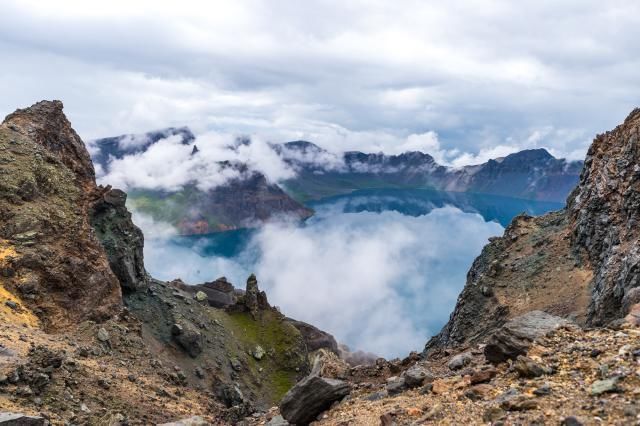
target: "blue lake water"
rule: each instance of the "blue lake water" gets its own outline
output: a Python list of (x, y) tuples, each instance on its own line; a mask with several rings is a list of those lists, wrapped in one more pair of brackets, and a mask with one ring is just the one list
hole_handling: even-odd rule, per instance
[(224, 275), (238, 287), (243, 287), (247, 276), (254, 272), (272, 304), (280, 307), (286, 315), (311, 323), (331, 333), (351, 348), (372, 352), (385, 357), (403, 356), (412, 350), (421, 350), (425, 342), (444, 325), (465, 282), (466, 274), (471, 264), (491, 236), (499, 235), (515, 215), (524, 212), (535, 215), (562, 208), (560, 203), (536, 202), (489, 195), (451, 193), (423, 190), (363, 190), (346, 195), (329, 198), (309, 204), (316, 214), (303, 224), (284, 221), (269, 224), (259, 229), (234, 231), (206, 236), (161, 238), (154, 236), (152, 227), (140, 222), (147, 238), (145, 250), (146, 264), (152, 275), (162, 279), (180, 278), (190, 283), (208, 281)]

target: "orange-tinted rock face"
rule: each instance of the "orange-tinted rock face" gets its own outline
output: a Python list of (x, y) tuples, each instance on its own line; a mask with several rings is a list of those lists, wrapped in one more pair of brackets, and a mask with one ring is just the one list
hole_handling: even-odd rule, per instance
[(104, 319), (118, 312), (122, 302), (120, 283), (110, 268), (104, 250), (91, 227), (89, 216), (94, 200), (100, 193), (96, 186), (93, 166), (84, 145), (62, 112), (62, 103), (44, 101), (9, 115), (0, 127), (0, 238), (11, 244), (15, 253), (7, 263), (1, 285), (20, 296), (42, 320), (48, 329), (62, 328), (85, 319)]

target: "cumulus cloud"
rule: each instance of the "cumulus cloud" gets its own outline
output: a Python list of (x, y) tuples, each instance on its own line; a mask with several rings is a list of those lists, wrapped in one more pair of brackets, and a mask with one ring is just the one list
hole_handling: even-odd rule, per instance
[[(613, 2), (590, 1), (555, 3), (499, 1), (461, 6), (449, 1), (404, 0), (391, 4), (380, 1), (324, 1), (264, 3), (252, 0), (229, 2), (187, 0), (178, 4), (115, 0), (101, 6), (70, 0), (49, 3), (11, 0), (3, 2), (0, 17), (0, 52), (4, 62), (0, 71), (1, 111), (5, 113), (43, 98), (61, 98), (79, 133), (87, 139), (186, 124), (196, 130), (256, 134), (273, 141), (309, 139), (334, 150), (392, 151), (410, 135), (437, 132), (443, 150), (458, 150), (476, 155), (497, 145), (528, 148), (535, 144), (574, 156), (583, 156), (590, 138), (620, 122), (640, 98), (639, 66), (640, 3), (630, 0)], [(539, 142), (528, 141), (527, 133), (549, 127), (563, 131), (563, 137), (544, 136)]]
[[(194, 142), (185, 144), (181, 135), (174, 135), (160, 140), (148, 147), (145, 151), (128, 155), (118, 159), (111, 157), (106, 171), (99, 167), (97, 173), (99, 182), (123, 189), (135, 188), (140, 189), (175, 191), (182, 189), (185, 185), (193, 183), (201, 190), (207, 190), (226, 183), (232, 179), (243, 178), (253, 171), (257, 171), (265, 175), (269, 181), (276, 182), (293, 176), (294, 172), (272, 148), (268, 143), (257, 137), (249, 139), (245, 143), (230, 147), (236, 139), (231, 135), (209, 132), (195, 138)], [(123, 148), (142, 145), (149, 140), (143, 135), (132, 135), (124, 138), (117, 143)], [(247, 165), (248, 169), (232, 166), (235, 164)], [(192, 154), (195, 145), (198, 149), (197, 155)], [(96, 144), (88, 144), (95, 149)]]
[(208, 244), (207, 240), (192, 239), (188, 244), (182, 245), (163, 240), (150, 240), (144, 250), (150, 272), (164, 279), (179, 277), (194, 283), (225, 275), (238, 286), (242, 286), (249, 273), (255, 272), (271, 303), (279, 306), (286, 315), (311, 323), (335, 335), (337, 339), (355, 350), (363, 350), (387, 357), (402, 356), (413, 350), (420, 350), (430, 336), (437, 332), (445, 322), (465, 281), (465, 275), (473, 259), (490, 236), (499, 234), (502, 229), (497, 223), (485, 222), (479, 215), (462, 212), (452, 207), (439, 208), (426, 215), (411, 217), (390, 211), (379, 213), (344, 213), (344, 205), (334, 204), (319, 209), (316, 216), (304, 227), (283, 223), (273, 223), (251, 233), (250, 242), (240, 254), (231, 258), (199, 256), (207, 251), (197, 246)]

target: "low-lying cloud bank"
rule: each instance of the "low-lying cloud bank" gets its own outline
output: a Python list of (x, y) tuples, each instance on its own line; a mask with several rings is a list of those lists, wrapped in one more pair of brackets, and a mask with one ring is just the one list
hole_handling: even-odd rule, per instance
[[(285, 223), (272, 223), (254, 232), (246, 248), (234, 258), (200, 256), (197, 242), (195, 249), (163, 239), (148, 238), (145, 252), (148, 268), (156, 276), (163, 279), (181, 278), (193, 284), (224, 275), (241, 288), (249, 272), (255, 272), (271, 303), (280, 307), (286, 315), (311, 323), (331, 333), (354, 350), (363, 350), (387, 357), (400, 356), (422, 347), (428, 338), (444, 324), (465, 281), (466, 271), (489, 237), (503, 231), (499, 224), (485, 222), (479, 215), (464, 213), (452, 207), (439, 208), (424, 216), (410, 217), (396, 212), (343, 214), (340, 206), (320, 211), (304, 228)], [(135, 219), (142, 227), (148, 226), (138, 220), (137, 214)], [(210, 241), (203, 240), (200, 244), (207, 245)]]
[[(185, 141), (182, 135), (172, 135), (159, 140), (143, 151), (126, 155), (122, 158), (111, 158), (105, 170), (98, 164), (97, 171), (99, 183), (125, 189), (140, 189), (178, 191), (188, 184), (195, 183), (198, 188), (205, 191), (227, 183), (231, 179), (242, 178), (253, 171), (263, 173), (269, 182), (276, 183), (295, 177), (301, 165), (316, 167), (319, 173), (326, 171), (348, 172), (342, 152), (329, 151), (312, 145), (301, 149), (273, 143), (254, 135), (250, 137), (223, 133), (208, 132), (196, 137), (194, 141)], [(519, 151), (516, 145), (499, 145), (489, 149), (483, 149), (474, 154), (456, 149), (446, 149), (442, 147), (437, 134), (431, 131), (421, 134), (412, 134), (403, 140), (398, 140), (393, 149), (385, 154), (399, 154), (412, 151), (419, 151), (433, 156), (438, 164), (454, 168), (483, 163)], [(124, 150), (145, 145), (149, 142), (148, 137), (142, 134), (123, 137), (118, 143), (120, 148)], [(360, 172), (394, 172), (383, 165), (376, 167), (363, 163), (352, 163), (351, 167)], [(88, 143), (91, 153), (100, 151), (95, 140)], [(233, 167), (229, 164), (243, 164), (246, 168)], [(541, 135), (532, 140), (535, 147)], [(192, 153), (197, 146), (197, 156)]]

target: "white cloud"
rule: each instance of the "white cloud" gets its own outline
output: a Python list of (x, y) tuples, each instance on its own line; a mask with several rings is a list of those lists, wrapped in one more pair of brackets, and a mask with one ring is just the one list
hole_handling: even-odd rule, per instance
[[(162, 240), (149, 240), (145, 249), (146, 263), (153, 274), (163, 279), (179, 277), (191, 283), (202, 282), (224, 274), (238, 287), (243, 287), (248, 273), (255, 272), (271, 303), (280, 307), (286, 315), (311, 323), (335, 335), (337, 339), (355, 350), (364, 350), (388, 357), (404, 356), (411, 350), (420, 350), (431, 335), (437, 332), (447, 320), (465, 280), (465, 275), (472, 261), (489, 237), (503, 232), (499, 224), (485, 222), (479, 215), (464, 213), (452, 207), (436, 209), (424, 216), (410, 217), (394, 212), (349, 214), (342, 213), (344, 205), (334, 204), (319, 210), (314, 218), (304, 227), (283, 223), (272, 223), (254, 232), (247, 249), (233, 258), (202, 257), (188, 248)], [(205, 239), (194, 245), (197, 252), (199, 245), (208, 243)]]
[(307, 137), (337, 152), (350, 149), (396, 151), (409, 135), (437, 132), (443, 151), (458, 150), (476, 155), (497, 145), (531, 147), (510, 142), (511, 137), (524, 142), (524, 132), (544, 128), (565, 129), (564, 140), (544, 136), (538, 143), (562, 153), (583, 154), (587, 140), (620, 122), (640, 98), (639, 64), (640, 4), (631, 0), (612, 3), (589, 1), (556, 3), (493, 1), (461, 5), (447, 1), (422, 2), (417, 0), (340, 2), (330, 0), (268, 4), (252, 0), (234, 2), (185, 0), (181, 4), (113, 1), (102, 5), (68, 0), (50, 3), (11, 0), (3, 2), (0, 17), (0, 52), (4, 62), (0, 71), (1, 111), (6, 113), (44, 98), (62, 98), (74, 124), (86, 139), (186, 124), (198, 131), (256, 134), (275, 142)]
[[(131, 188), (176, 191), (191, 183), (195, 183), (198, 188), (205, 191), (225, 183), (232, 179), (245, 177), (254, 170), (260, 172), (272, 183), (294, 176), (294, 172), (266, 142), (257, 137), (251, 138), (250, 143), (231, 148), (236, 138), (231, 135), (209, 132), (199, 136), (190, 144), (184, 144), (181, 136), (175, 135), (159, 140), (142, 152), (125, 156), (119, 159), (111, 158), (106, 171), (99, 167), (97, 173), (99, 183), (106, 184), (127, 190)], [(129, 136), (118, 142), (126, 147), (131, 146), (132, 141), (146, 141), (145, 136)], [(247, 172), (221, 163), (226, 161), (248, 165)], [(193, 146), (198, 146), (198, 153), (192, 156)], [(95, 144), (89, 144), (95, 150)]]

